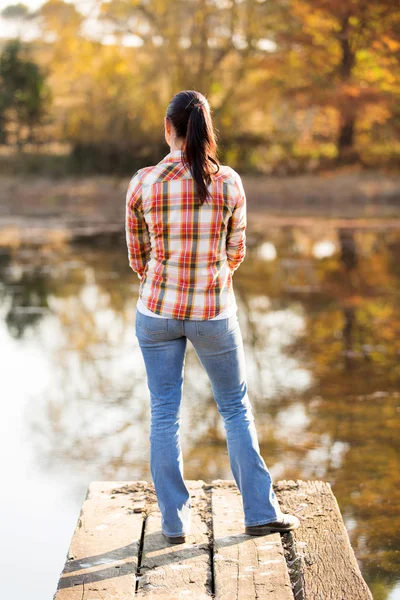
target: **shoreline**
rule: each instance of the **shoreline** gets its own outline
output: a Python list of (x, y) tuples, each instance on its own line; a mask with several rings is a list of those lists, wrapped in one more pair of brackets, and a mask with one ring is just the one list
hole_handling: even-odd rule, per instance
[[(248, 226), (250, 234), (267, 228), (289, 226), (312, 227), (367, 229), (400, 229), (400, 176), (390, 175), (379, 172), (341, 172), (323, 176), (261, 177), (242, 176), (247, 199)], [(77, 178), (73, 177), (57, 180), (36, 176), (25, 178), (14, 176), (0, 176), (0, 245), (18, 245), (25, 242), (68, 242), (80, 238), (103, 234), (118, 235), (124, 231), (126, 193), (130, 178), (118, 178), (107, 176)]]

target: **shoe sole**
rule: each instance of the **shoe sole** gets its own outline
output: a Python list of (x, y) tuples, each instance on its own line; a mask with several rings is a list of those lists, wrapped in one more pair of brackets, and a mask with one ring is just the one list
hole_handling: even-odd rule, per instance
[(170, 543), (173, 544), (180, 544), (185, 543), (186, 539), (185, 536), (169, 536), (163, 533), (164, 538)]
[(294, 530), (298, 527), (298, 523), (288, 527), (282, 528), (263, 526), (261, 526), (257, 529), (253, 529), (250, 527), (245, 527), (245, 532), (247, 535), (260, 536), (265, 535), (271, 533), (277, 533), (275, 532), (283, 533)]

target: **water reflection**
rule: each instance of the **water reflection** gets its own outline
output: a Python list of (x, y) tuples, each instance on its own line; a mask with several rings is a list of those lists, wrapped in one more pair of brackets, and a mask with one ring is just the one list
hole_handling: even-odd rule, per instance
[[(329, 228), (322, 233), (318, 225), (307, 227), (280, 227), (250, 236), (247, 258), (235, 275), (235, 288), (247, 359), (248, 379), (262, 453), (275, 478), (319, 478), (330, 481), (339, 502), (361, 569), (377, 600), (398, 598), (400, 499), (399, 453), (400, 373), (400, 230), (376, 231)], [(8, 372), (2, 379), (6, 425), (2, 448), (12, 449), (21, 474), (33, 466), (41, 477), (62, 476), (83, 491), (91, 479), (149, 479), (148, 462), (149, 409), (144, 366), (133, 330), (138, 281), (127, 265), (124, 235), (93, 244), (4, 248), (0, 252), (0, 327), (2, 362)], [(184, 398), (181, 415), (186, 478), (231, 478), (223, 429), (206, 376), (189, 343), (185, 371)], [(67, 543), (64, 538), (58, 549), (61, 567)], [(78, 510), (82, 499), (76, 491), (74, 507)]]

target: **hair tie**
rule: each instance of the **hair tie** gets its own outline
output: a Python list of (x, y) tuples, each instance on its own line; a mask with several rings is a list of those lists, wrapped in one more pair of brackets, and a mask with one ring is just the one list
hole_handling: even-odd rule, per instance
[[(197, 105), (201, 106), (205, 106), (206, 102), (202, 100), (198, 100), (197, 98), (197, 102), (193, 105), (195, 106)], [(196, 100), (195, 98), (191, 98), (191, 99), (185, 108), (185, 110), (187, 109), (194, 100)]]

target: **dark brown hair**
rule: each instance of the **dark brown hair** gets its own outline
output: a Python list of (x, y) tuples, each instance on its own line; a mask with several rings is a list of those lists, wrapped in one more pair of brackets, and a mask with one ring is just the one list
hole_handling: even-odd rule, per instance
[(207, 187), (211, 181), (211, 176), (219, 171), (220, 164), (216, 156), (217, 150), (217, 136), (213, 126), (210, 107), (207, 98), (199, 92), (192, 90), (185, 90), (174, 95), (167, 108), (166, 116), (172, 123), (178, 138), (184, 138), (183, 153), (183, 160), (188, 166), (194, 179), (196, 192), (202, 205), (210, 195)]

